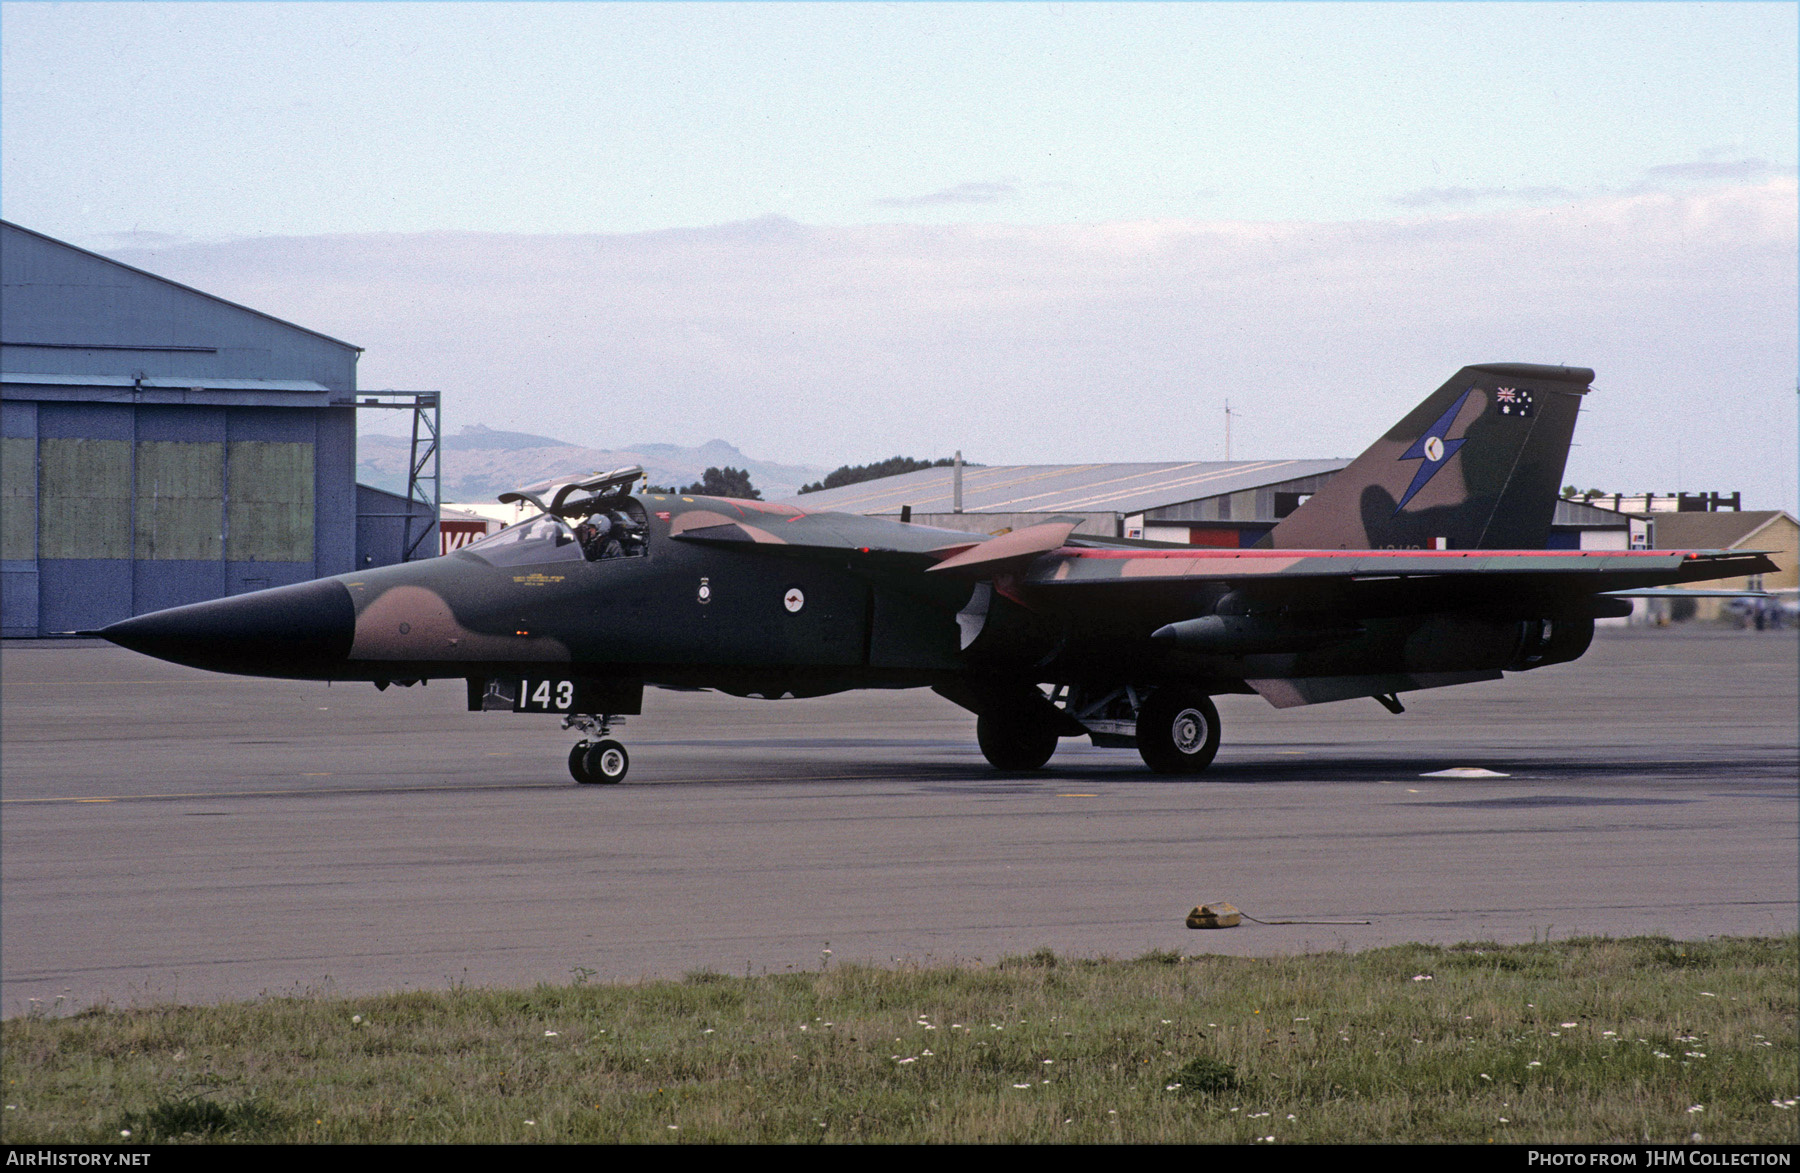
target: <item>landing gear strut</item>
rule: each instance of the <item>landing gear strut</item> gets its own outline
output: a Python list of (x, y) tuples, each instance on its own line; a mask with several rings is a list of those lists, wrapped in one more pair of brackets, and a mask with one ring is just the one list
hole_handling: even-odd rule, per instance
[(579, 784), (617, 784), (623, 780), (629, 769), (629, 754), (619, 742), (607, 737), (611, 724), (624, 722), (622, 717), (613, 716), (571, 715), (565, 719), (564, 728), (580, 730), (584, 737), (569, 751), (568, 766), (572, 777)]

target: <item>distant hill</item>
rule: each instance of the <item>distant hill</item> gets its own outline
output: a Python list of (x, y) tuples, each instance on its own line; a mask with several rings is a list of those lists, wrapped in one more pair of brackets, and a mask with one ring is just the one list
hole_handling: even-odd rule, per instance
[[(688, 484), (701, 480), (707, 467), (731, 466), (747, 470), (765, 500), (792, 497), (803, 483), (821, 478), (827, 470), (821, 467), (783, 464), (751, 458), (729, 442), (715, 439), (695, 448), (663, 443), (642, 443), (619, 449), (596, 449), (549, 437), (470, 425), (442, 440), (443, 501), (450, 502), (490, 502), (501, 492), (551, 477), (641, 464), (654, 484)], [(363, 435), (358, 440), (357, 481), (394, 492), (404, 492), (410, 443), (406, 437)]]
[(514, 450), (573, 446), (568, 442), (554, 438), (524, 433), (491, 429), (481, 425), (468, 425), (457, 435), (445, 437), (444, 450)]

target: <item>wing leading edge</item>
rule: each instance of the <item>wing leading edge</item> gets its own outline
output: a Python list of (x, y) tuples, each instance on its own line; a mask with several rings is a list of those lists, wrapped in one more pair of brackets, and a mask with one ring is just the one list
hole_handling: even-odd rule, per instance
[(1432, 578), (1458, 579), (1504, 575), (1522, 583), (1568, 586), (1589, 593), (1770, 573), (1777, 569), (1763, 552), (1750, 551), (1361, 550), (1149, 550), (1064, 547), (1031, 565), (1025, 581), (1032, 586), (1078, 586), (1119, 582), (1151, 583), (1200, 579), (1237, 583), (1302, 579), (1335, 579), (1370, 582)]

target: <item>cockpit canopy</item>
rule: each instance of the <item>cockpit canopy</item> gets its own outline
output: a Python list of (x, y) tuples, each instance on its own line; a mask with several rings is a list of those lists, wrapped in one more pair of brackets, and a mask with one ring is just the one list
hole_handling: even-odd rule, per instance
[(462, 550), (498, 567), (578, 560), (595, 561), (645, 556), (649, 551), (648, 517), (643, 505), (627, 492), (644, 475), (641, 467), (631, 466), (584, 478), (549, 480), (498, 495), (501, 503), (529, 502), (543, 512), (466, 547)]
[(570, 501), (578, 493), (587, 498), (606, 498), (626, 495), (632, 485), (645, 476), (642, 466), (627, 466), (584, 478), (562, 478), (547, 480), (502, 493), (497, 499), (504, 504), (527, 502), (536, 506), (545, 514), (568, 517), (583, 503)]

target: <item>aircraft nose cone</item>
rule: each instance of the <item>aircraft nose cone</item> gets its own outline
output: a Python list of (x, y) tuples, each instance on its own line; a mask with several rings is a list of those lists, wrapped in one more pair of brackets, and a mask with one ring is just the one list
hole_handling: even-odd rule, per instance
[(354, 636), (355, 613), (350, 593), (339, 581), (326, 579), (167, 609), (121, 621), (99, 631), (98, 635), (124, 647), (165, 660), (211, 670), (252, 675), (310, 678), (326, 677), (347, 658)]

